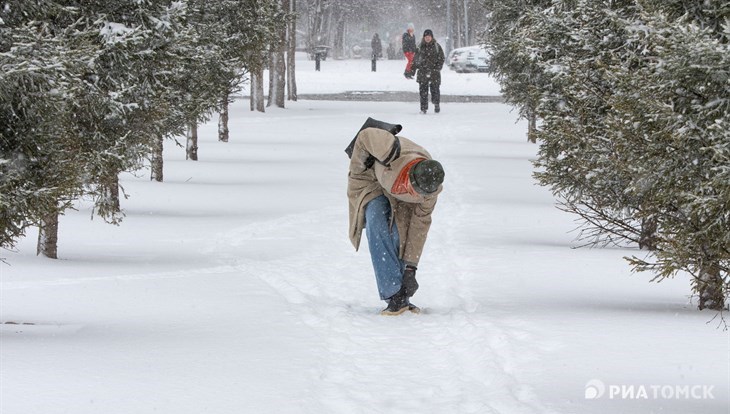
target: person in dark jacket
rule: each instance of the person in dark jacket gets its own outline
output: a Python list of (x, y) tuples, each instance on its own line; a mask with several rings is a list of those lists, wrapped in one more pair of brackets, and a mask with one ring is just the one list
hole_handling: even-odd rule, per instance
[(374, 73), (376, 70), (376, 62), (379, 57), (382, 57), (382, 44), (380, 39), (378, 33), (375, 33), (372, 39), (371, 44), (372, 53), (371, 62), (371, 69)]
[(444, 51), (434, 38), (432, 30), (428, 29), (424, 31), (423, 38), (416, 51), (414, 59), (414, 66), (417, 71), (417, 82), (419, 83), (420, 103), (421, 112), (425, 114), (428, 109), (428, 95), (430, 90), (431, 96), (431, 100), (434, 105), (434, 112), (440, 113), (440, 96), (441, 70), (445, 61)]
[(407, 60), (407, 64), (405, 69), (404, 76), (408, 79), (413, 79), (414, 74), (415, 72), (412, 67), (414, 57), (416, 50), (416, 41), (414, 33), (414, 27), (413, 23), (409, 23), (407, 30), (402, 37), (402, 49), (405, 56)]

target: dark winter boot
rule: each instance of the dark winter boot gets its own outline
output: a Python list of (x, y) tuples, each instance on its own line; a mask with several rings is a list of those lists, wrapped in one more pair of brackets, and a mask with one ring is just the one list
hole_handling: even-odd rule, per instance
[(434, 109), (435, 113), (439, 113), (440, 111), (440, 106), (439, 104), (435, 104), (435, 105)]
[(406, 296), (402, 288), (400, 291), (388, 299), (388, 306), (381, 311), (381, 315), (390, 316), (400, 315), (411, 307)]

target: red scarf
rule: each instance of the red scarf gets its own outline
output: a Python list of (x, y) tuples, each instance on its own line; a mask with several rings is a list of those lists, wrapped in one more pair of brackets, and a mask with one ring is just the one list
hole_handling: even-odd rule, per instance
[(410, 171), (413, 166), (419, 162), (425, 160), (425, 158), (418, 158), (411, 161), (406, 165), (402, 169), (398, 175), (391, 189), (391, 193), (395, 195), (403, 194), (407, 193), (417, 197), (420, 195), (415, 191), (410, 181)]

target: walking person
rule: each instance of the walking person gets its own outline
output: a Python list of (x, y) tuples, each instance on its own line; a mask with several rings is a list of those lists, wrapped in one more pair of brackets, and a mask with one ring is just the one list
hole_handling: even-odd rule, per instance
[(430, 154), (422, 147), (407, 138), (395, 135), (393, 131), (373, 127), (365, 128), (369, 122), (384, 124), (369, 118), (348, 149), (352, 151), (348, 174), (349, 234), (352, 244), (358, 250), (363, 229), (366, 234), (380, 298), (387, 301), (387, 307), (382, 311), (381, 315), (398, 315), (408, 310), (417, 314), (421, 310), (409, 302), (418, 288), (416, 272), (431, 224), (431, 217), (444, 180), (444, 171), (440, 163), (432, 159)]
[(402, 49), (405, 56), (407, 60), (404, 76), (408, 79), (413, 79), (414, 74), (415, 72), (412, 67), (414, 57), (416, 50), (416, 39), (414, 33), (414, 27), (413, 23), (409, 23), (406, 31), (402, 37)]
[(371, 41), (372, 56), (371, 59), (371, 70), (376, 73), (376, 62), (378, 58), (382, 56), (382, 44), (380, 39), (378, 33), (375, 33)]
[(423, 34), (423, 38), (418, 47), (415, 54), (413, 67), (417, 70), (417, 75), (416, 79), (419, 84), (420, 104), (421, 113), (425, 114), (428, 109), (428, 96), (430, 90), (431, 96), (431, 100), (434, 105), (434, 112), (440, 113), (440, 94), (441, 72), (445, 59), (444, 53), (440, 44), (434, 39), (432, 30), (426, 29)]

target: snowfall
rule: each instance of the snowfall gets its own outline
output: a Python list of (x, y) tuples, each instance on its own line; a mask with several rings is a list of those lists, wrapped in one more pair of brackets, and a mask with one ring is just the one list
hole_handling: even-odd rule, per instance
[[(151, 182), (147, 170), (123, 174), (120, 180), (129, 198), (122, 202), (127, 217), (118, 228), (92, 216), (90, 201), (82, 200), (61, 218), (58, 261), (35, 256), (36, 231), (32, 229), (13, 251), (0, 251), (0, 333), (0, 410), (3, 414), (280, 413), (679, 413), (727, 414), (730, 409), (730, 337), (720, 314), (698, 310), (686, 274), (656, 284), (648, 273), (632, 273), (623, 257), (647, 254), (633, 248), (578, 248), (575, 217), (558, 210), (550, 190), (536, 185), (531, 173), (538, 146), (525, 141), (526, 126), (511, 107), (500, 103), (443, 103), (441, 114), (420, 114), (418, 102), (346, 102), (311, 100), (287, 101), (285, 109), (268, 107), (266, 113), (250, 112), (248, 99), (239, 99), (231, 106), (230, 143), (217, 142), (217, 116), (201, 128), (200, 161), (186, 161), (184, 150), (171, 141), (166, 144), (164, 183)], [(417, 275), (421, 288), (413, 299), (424, 313), (383, 317), (366, 244), (356, 253), (347, 236), (347, 157), (343, 150), (367, 117), (404, 125), (401, 134), (425, 146), (445, 167), (446, 179)], [(297, 60), (298, 91), (302, 94), (417, 90), (416, 82), (402, 77), (404, 60), (378, 62), (378, 72), (371, 72), (369, 60), (324, 60), (318, 73), (311, 60)], [(444, 69), (443, 95), (499, 95), (499, 86), (487, 74), (460, 74)]]

